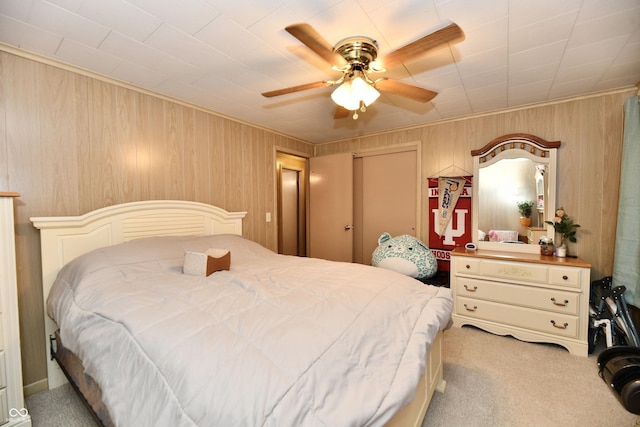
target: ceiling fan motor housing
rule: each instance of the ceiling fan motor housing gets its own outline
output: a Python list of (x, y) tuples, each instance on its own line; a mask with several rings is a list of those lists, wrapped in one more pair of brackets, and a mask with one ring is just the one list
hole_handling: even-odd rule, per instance
[(351, 67), (358, 64), (362, 70), (367, 70), (371, 62), (375, 61), (377, 57), (378, 45), (374, 39), (362, 36), (357, 37), (350, 37), (342, 40), (335, 45), (334, 51), (342, 56), (349, 63)]

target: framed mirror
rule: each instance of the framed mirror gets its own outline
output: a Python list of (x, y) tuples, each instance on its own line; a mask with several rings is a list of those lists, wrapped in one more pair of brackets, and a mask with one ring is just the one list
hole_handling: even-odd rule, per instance
[[(553, 219), (556, 208), (556, 174), (557, 150), (560, 146), (560, 141), (550, 142), (529, 134), (509, 134), (495, 139), (479, 149), (471, 151), (474, 166), (473, 181), (473, 197), (472, 230), (474, 242), (481, 249), (485, 249), (515, 252), (539, 253), (540, 249), (538, 244), (540, 236), (546, 236), (550, 239), (554, 239), (554, 229), (543, 221)], [(530, 224), (520, 220), (521, 216), (519, 205), (526, 201), (531, 205)]]

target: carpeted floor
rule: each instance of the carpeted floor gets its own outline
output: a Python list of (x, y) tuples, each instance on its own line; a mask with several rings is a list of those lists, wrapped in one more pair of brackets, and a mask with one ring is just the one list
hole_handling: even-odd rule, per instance
[(33, 427), (98, 427), (99, 425), (93, 418), (91, 414), (69, 384), (66, 384), (55, 389), (34, 394), (26, 399), (26, 406), (31, 416)]
[[(436, 392), (422, 427), (539, 427), (640, 427), (640, 417), (626, 411), (598, 375), (595, 353), (588, 358), (573, 356), (559, 346), (525, 343), (510, 337), (500, 337), (471, 327), (455, 328), (445, 331), (444, 346), (444, 376), (447, 383), (445, 393)], [(39, 393), (29, 397), (26, 404), (31, 415), (34, 427), (93, 427), (97, 425), (70, 386), (66, 385), (55, 390)]]
[(455, 328), (445, 331), (444, 348), (444, 377), (447, 382), (444, 394), (436, 392), (422, 427), (518, 426), (571, 427), (640, 427), (640, 416), (627, 412), (598, 374), (597, 363), (598, 348), (587, 358), (570, 355), (564, 348), (554, 345), (525, 343), (511, 337), (498, 336), (471, 327)]

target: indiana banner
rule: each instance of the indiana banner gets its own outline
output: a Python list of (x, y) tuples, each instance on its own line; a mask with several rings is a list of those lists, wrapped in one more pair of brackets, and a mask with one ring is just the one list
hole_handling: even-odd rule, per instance
[(440, 206), (442, 205), (439, 187), (439, 177), (428, 178), (429, 190), (428, 202), (429, 208), (430, 222), (429, 233), (429, 247), (436, 258), (439, 271), (449, 271), (450, 252), (454, 247), (463, 246), (467, 243), (472, 241), (471, 225), (472, 191), (472, 176), (461, 176), (456, 178), (464, 181), (464, 187), (455, 206), (451, 202), (448, 215), (450, 219), (444, 233), (439, 232)]
[(438, 213), (439, 233), (440, 236), (444, 235), (446, 229), (450, 221), (459, 198), (463, 191), (466, 180), (464, 177), (438, 177), (438, 199), (439, 215)]

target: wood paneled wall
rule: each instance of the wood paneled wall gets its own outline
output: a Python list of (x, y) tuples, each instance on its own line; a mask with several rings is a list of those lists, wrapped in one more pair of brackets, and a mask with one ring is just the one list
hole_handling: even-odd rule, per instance
[(266, 223), (265, 212), (275, 213), (275, 148), (311, 156), (313, 145), (119, 85), (42, 62), (26, 56), (0, 51), (0, 190), (19, 192), (21, 196), (16, 200), (17, 248), (20, 318), (24, 383), (36, 391), (43, 386), (46, 375), (39, 239), (39, 234), (28, 219), (33, 216), (79, 215), (101, 207), (131, 201), (154, 199), (175, 199), (192, 200), (216, 205), (231, 211), (248, 211), (244, 224), (244, 236), (275, 250), (277, 246), (276, 222)]
[(577, 235), (578, 243), (570, 245), (570, 253), (575, 254), (592, 264), (592, 275), (594, 279), (612, 274), (614, 253), (623, 133), (623, 112), (625, 100), (637, 94), (636, 88), (545, 105), (491, 114), (329, 143), (316, 146), (316, 156), (388, 146), (414, 141), (422, 141), (422, 185), (421, 240), (428, 241), (429, 221), (428, 202), (428, 179), (451, 167), (472, 173), (473, 167), (470, 151), (481, 147), (496, 137), (511, 133), (530, 133), (551, 141), (560, 140), (562, 144), (558, 152), (557, 203), (581, 226)]
[[(275, 172), (274, 153), (276, 147), (298, 154), (311, 155), (315, 149), (310, 144), (232, 120), (175, 102), (25, 56), (0, 50), (0, 190), (20, 192), (21, 196), (16, 200), (17, 255), (24, 383), (37, 391), (46, 378), (39, 236), (28, 218), (33, 216), (78, 215), (100, 207), (131, 201), (151, 199), (184, 199), (214, 204), (229, 210), (248, 210), (244, 224), (245, 236), (275, 250), (277, 238), (275, 222), (265, 223), (265, 212), (275, 212)], [(422, 141), (422, 187), (421, 238), (427, 242), (429, 222), (426, 179), (452, 166), (472, 172), (470, 151), (501, 135), (514, 132), (532, 133), (548, 140), (563, 141), (559, 154), (558, 201), (582, 227), (573, 251), (593, 264), (592, 275), (596, 278), (612, 272), (622, 142), (623, 102), (636, 92), (630, 90), (548, 105), (469, 118), (316, 146), (315, 156)]]

